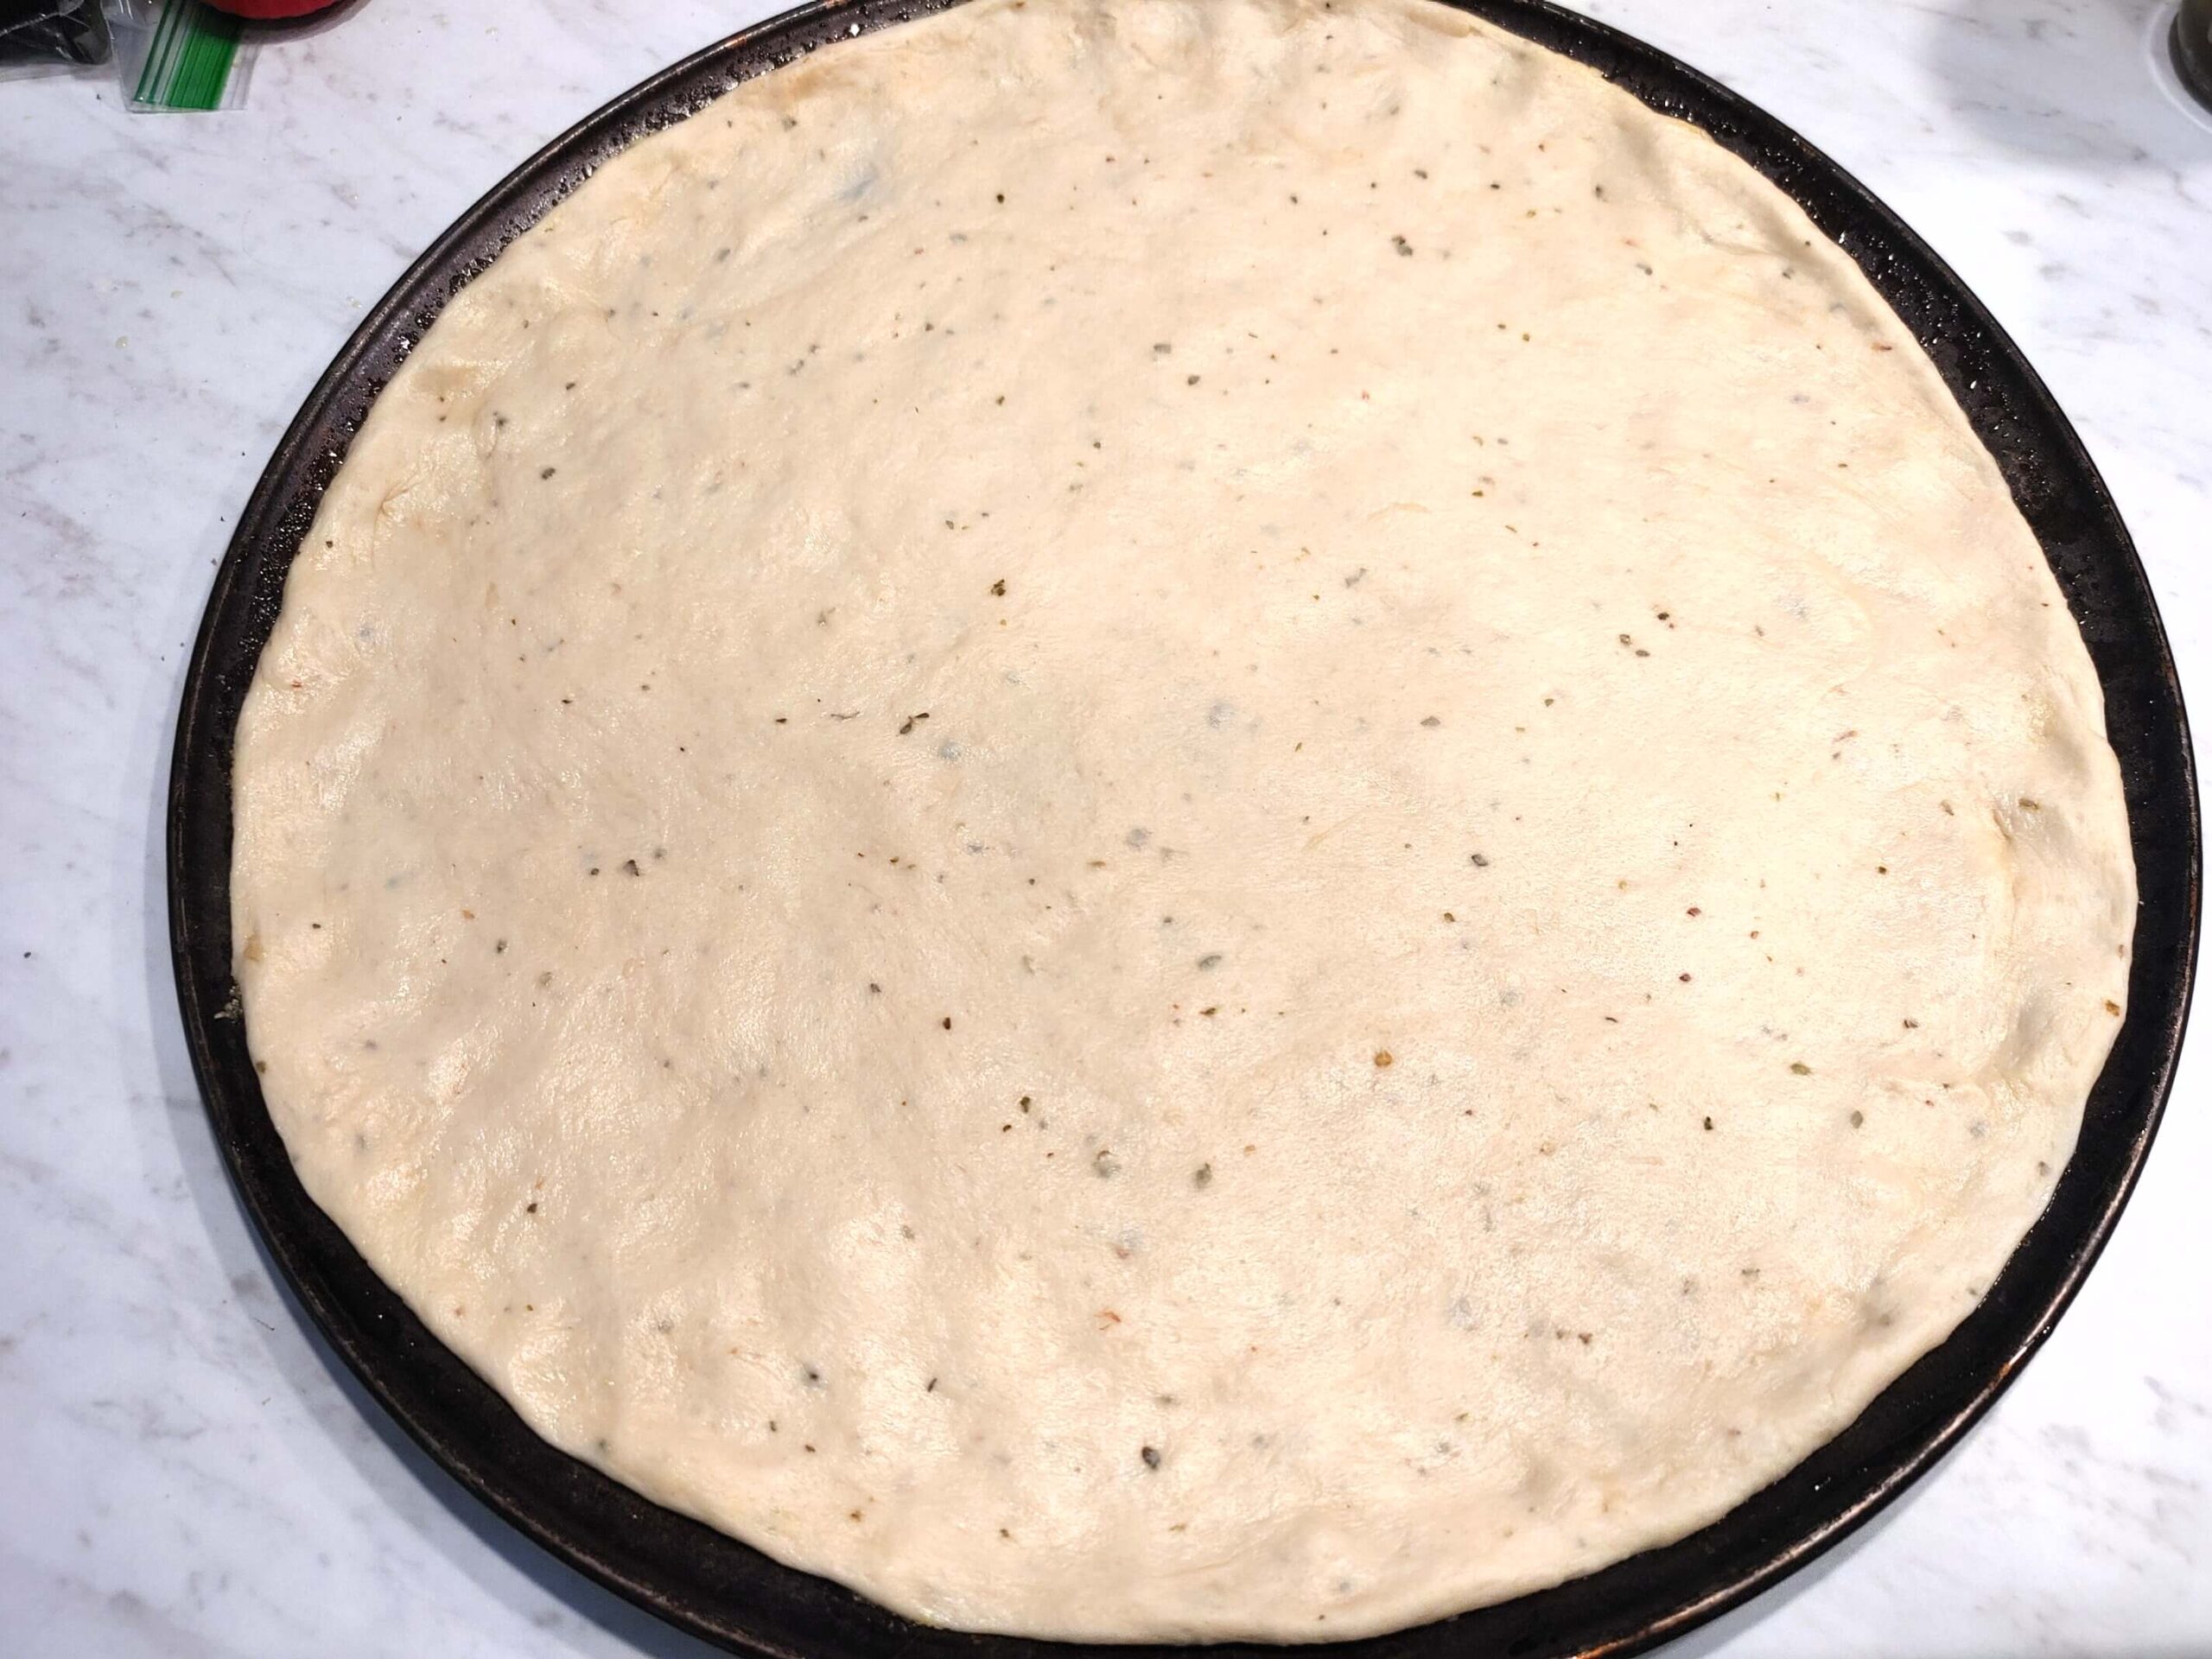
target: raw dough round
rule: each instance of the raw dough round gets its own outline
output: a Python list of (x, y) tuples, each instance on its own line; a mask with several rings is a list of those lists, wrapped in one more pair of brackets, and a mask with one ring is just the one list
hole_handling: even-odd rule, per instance
[(928, 1621), (1068, 1637), (1329, 1637), (1394, 1627), (1556, 1581), (1697, 1528), (1791, 1466), (1970, 1311), (2049, 1195), (2120, 1017), (2135, 896), (2122, 798), (2090, 662), (2037, 544), (1936, 371), (1849, 260), (1751, 168), (1568, 60), (1424, 0), (980, 0), (758, 79), (606, 166), (453, 302), (373, 408), (300, 554), (238, 734), (233, 896), (243, 1001), (268, 1101), (308, 1190), (422, 1317), (550, 1440), (658, 1499)]

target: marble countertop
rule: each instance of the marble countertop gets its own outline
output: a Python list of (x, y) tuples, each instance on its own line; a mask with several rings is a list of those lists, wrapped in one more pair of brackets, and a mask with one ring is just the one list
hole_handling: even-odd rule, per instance
[[(162, 793), (182, 664), (232, 523), (284, 424), (363, 311), (452, 217), (558, 130), (666, 61), (772, 9), (752, 0), (550, 0), (498, 9), (463, 0), (359, 0), (331, 22), (264, 47), (243, 111), (174, 118), (126, 114), (108, 77), (0, 81), (0, 550), (16, 597), (0, 609), (0, 1651), (32, 1656), (704, 1654), (525, 1544), (435, 1470), (369, 1405), (273, 1282), (220, 1168), (187, 1065), (168, 971), (161, 852)], [(2190, 114), (2157, 70), (2155, 0), (1872, 0), (1827, 8), (1745, 0), (1590, 0), (1588, 10), (1673, 50), (1776, 111), (1855, 172), (1936, 246), (2022, 343), (2081, 430), (2139, 541), (2191, 688), (2212, 680), (2212, 121)], [(2212, 1655), (2212, 1254), (2202, 1190), (2212, 1182), (2212, 1081), (2200, 1042), (2189, 1055), (2144, 1184), (2080, 1301), (1989, 1419), (1884, 1519), (1819, 1564), (1673, 1651), (1752, 1656)]]

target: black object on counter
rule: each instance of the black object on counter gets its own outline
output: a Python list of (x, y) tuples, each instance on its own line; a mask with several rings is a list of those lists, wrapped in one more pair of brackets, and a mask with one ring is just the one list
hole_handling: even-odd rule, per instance
[[(1771, 116), (1655, 48), (1541, 0), (1455, 0), (1464, 10), (1588, 65), (1651, 107), (1694, 124), (1793, 198), (1852, 257), (1924, 348), (1999, 469), (2044, 551), (2094, 661), (2123, 784), (2140, 896), (2126, 1013), (2047, 1208), (1957, 1330), (1884, 1389), (1855, 1421), (1777, 1481), (1692, 1535), (1558, 1586), (1441, 1622), (1314, 1653), (1315, 1659), (1544, 1659), (1642, 1652), (1716, 1616), (1807, 1563), (1879, 1511), (1962, 1437), (2021, 1369), (2079, 1290), (2139, 1176), (2171, 1084), (2197, 957), (2200, 828), (2193, 757), (2175, 668), (2146, 575), (2091, 458), (2018, 348), (1929, 246), (1839, 166)], [(443, 234), (372, 311), (309, 395), (245, 506), (209, 601), (183, 690), (167, 804), (170, 938), (186, 1040), (218, 1147), (277, 1272), (372, 1397), (465, 1489), (565, 1562), (670, 1622), (737, 1653), (830, 1659), (1096, 1659), (1107, 1649), (925, 1628), (652, 1502), (543, 1440), (379, 1278), (302, 1186), (264, 1101), (237, 1000), (230, 899), (232, 747), (240, 708), (279, 610), (288, 567), (370, 404), (452, 296), (601, 164), (741, 82), (847, 37), (944, 8), (943, 0), (848, 0), (814, 5), (734, 35), (629, 91), (525, 162)], [(1270, 1659), (1281, 1647), (1120, 1648), (1112, 1659)]]
[(92, 65), (105, 62), (111, 54), (111, 42), (99, 0), (0, 0), (0, 64), (50, 61)]
[(2176, 72), (2185, 88), (2204, 106), (2212, 110), (2212, 0), (2183, 0), (2169, 36), (2169, 48)]

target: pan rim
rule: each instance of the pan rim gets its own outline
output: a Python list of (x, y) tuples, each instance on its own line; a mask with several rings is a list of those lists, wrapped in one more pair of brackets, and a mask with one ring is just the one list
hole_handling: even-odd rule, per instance
[[(2085, 1109), (2081, 1139), (2048, 1205), (1974, 1314), (1884, 1390), (1859, 1419), (1777, 1482), (1688, 1537), (1556, 1586), (1425, 1625), (1327, 1647), (1368, 1656), (1496, 1651), (1522, 1659), (1640, 1652), (1726, 1611), (1808, 1562), (1876, 1515), (1963, 1437), (2040, 1345), (2080, 1289), (2138, 1179), (2172, 1083), (2193, 988), (2201, 905), (2200, 810), (2182, 690), (2145, 573), (2095, 466), (2023, 354), (1948, 266), (1847, 172), (1771, 116), (1664, 53), (1544, 0), (1446, 0), (1516, 34), (1589, 64), (1652, 107), (1695, 124), (1788, 194), (1856, 260), (1929, 354), (2005, 475), (2057, 577), (2095, 664), (2125, 782), (2141, 897), (2127, 1019)], [(382, 1409), (473, 1496), (558, 1558), (642, 1607), (731, 1651), (763, 1655), (958, 1652), (979, 1659), (1073, 1659), (1089, 1646), (919, 1626), (654, 1503), (546, 1443), (416, 1319), (304, 1193), (270, 1121), (245, 1048), (229, 964), (230, 757), (238, 712), (299, 539), (367, 405), (452, 295), (605, 160), (745, 79), (841, 39), (944, 9), (960, 0), (818, 0), (718, 41), (643, 81), (553, 139), (454, 222), (369, 312), (305, 400), (255, 487), (213, 582), (181, 699), (167, 807), (171, 957), (193, 1067), (235, 1192), (296, 1300)], [(1276, 1653), (1269, 1643), (1225, 1643), (1213, 1654)], [(1160, 1656), (1196, 1650), (1164, 1645), (1127, 1651)]]

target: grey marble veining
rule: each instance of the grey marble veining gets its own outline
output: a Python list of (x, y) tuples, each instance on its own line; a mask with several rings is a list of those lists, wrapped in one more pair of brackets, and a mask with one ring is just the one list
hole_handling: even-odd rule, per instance
[[(221, 1175), (178, 1037), (162, 919), (160, 809), (181, 667), (232, 518), (298, 401), (367, 306), (459, 210), (560, 128), (657, 67), (769, 10), (756, 0), (545, 0), (528, 7), (359, 0), (334, 22), (264, 48), (245, 111), (216, 117), (129, 117), (108, 79), (55, 77), (0, 83), (0, 563), (13, 586), (0, 626), (0, 1652), (41, 1656), (703, 1653), (552, 1564), (431, 1471), (344, 1378), (276, 1287)], [(1867, 0), (1847, 9), (1737, 0), (1587, 0), (1595, 15), (1674, 50), (1787, 118), (1884, 196), (1955, 265), (2021, 342), (2080, 428), (2139, 542), (2190, 681), (2212, 670), (2212, 128), (2153, 73), (2158, 6), (2139, 0)], [(2212, 1655), (2212, 1230), (2200, 1192), (2212, 1179), (2212, 1086), (2192, 1053), (2142, 1189), (2079, 1303), (1987, 1422), (1870, 1533), (1676, 1650), (1726, 1656)]]

